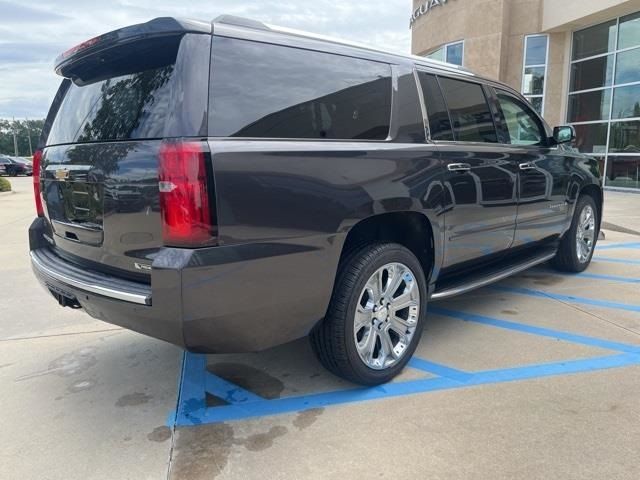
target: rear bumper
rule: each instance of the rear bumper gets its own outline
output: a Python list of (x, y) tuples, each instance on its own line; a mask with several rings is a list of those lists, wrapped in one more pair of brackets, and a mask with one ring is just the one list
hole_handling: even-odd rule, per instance
[(150, 285), (80, 268), (57, 256), (44, 237), (46, 220), (38, 217), (29, 230), (32, 268), (39, 282), (63, 305), (82, 307), (92, 317), (201, 353), (227, 353), (259, 351), (303, 337), (324, 317), (332, 289), (334, 276), (328, 251), (320, 245), (327, 243), (325, 239), (308, 240), (319, 245), (278, 244), (244, 245), (191, 250), (167, 248), (161, 250), (153, 261)]
[(171, 273), (158, 280), (172, 282), (177, 288), (158, 289), (155, 300), (152, 295), (152, 286), (123, 279), (88, 270), (81, 269), (57, 256), (48, 246), (34, 245), (34, 232), (30, 231), (32, 249), (30, 253), (32, 270), (42, 286), (63, 306), (81, 307), (92, 317), (156, 338), (184, 347), (184, 334), (181, 321), (180, 288), (176, 278), (171, 279)]
[(107, 298), (143, 305), (152, 305), (151, 286), (117, 278), (96, 272), (87, 271), (70, 264), (54, 254), (47, 247), (30, 251), (32, 268), (38, 277), (42, 277), (46, 283), (56, 282), (67, 287), (73, 287), (80, 291), (100, 295)]

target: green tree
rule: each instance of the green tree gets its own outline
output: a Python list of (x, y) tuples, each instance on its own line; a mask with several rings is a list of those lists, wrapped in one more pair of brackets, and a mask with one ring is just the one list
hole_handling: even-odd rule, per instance
[[(18, 155), (28, 157), (37, 147), (40, 136), (44, 123), (44, 119), (30, 120), (18, 120), (0, 119), (0, 154), (15, 156), (14, 139), (14, 131), (16, 136)], [(29, 138), (31, 141), (31, 153), (30, 150)]]

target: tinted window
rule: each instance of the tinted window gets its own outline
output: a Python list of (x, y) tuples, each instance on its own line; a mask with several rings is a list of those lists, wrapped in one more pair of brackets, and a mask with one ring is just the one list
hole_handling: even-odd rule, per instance
[(640, 13), (636, 13), (620, 19), (619, 39), (618, 49), (623, 49), (636, 46), (640, 46)]
[(438, 78), (443, 91), (446, 102), (448, 106), (456, 141), (497, 143), (497, 135), (492, 115), (487, 102), (482, 86), (478, 84), (442, 77)]
[(640, 73), (638, 67), (640, 64), (640, 47), (629, 51), (619, 52), (617, 55), (615, 82), (617, 84), (622, 84), (636, 82), (640, 81)]
[(497, 95), (500, 106), (503, 113), (510, 139), (510, 144), (521, 145), (537, 145), (543, 143), (544, 136), (544, 131), (540, 122), (534, 113), (522, 102), (508, 94), (498, 93)]
[(573, 60), (576, 60), (606, 53), (614, 49), (616, 38), (617, 22), (614, 20), (609, 22), (597, 25), (574, 33), (573, 40)]
[(74, 79), (64, 81), (59, 94), (63, 94), (50, 128), (47, 144), (87, 142), (113, 140), (158, 138), (163, 136), (165, 123), (171, 112), (170, 105), (176, 60), (181, 43), (187, 44), (186, 37), (166, 37), (138, 42), (90, 56), (74, 65), (69, 74)]
[(165, 116), (167, 116), (171, 77), (173, 65), (109, 79), (81, 87), (72, 84), (63, 101), (51, 129), (48, 144), (69, 143), (138, 138), (156, 138), (162, 136)]
[(428, 116), (431, 139), (437, 141), (453, 141), (454, 139), (450, 120), (446, 105), (436, 77), (433, 75), (423, 72), (419, 72), (419, 77), (422, 89)]
[(604, 90), (598, 90), (585, 93), (572, 94), (569, 96), (568, 115), (569, 122), (581, 122), (608, 119), (611, 102), (611, 88)]
[(387, 64), (300, 49), (214, 36), (212, 69), (211, 122), (213, 136), (289, 138), (344, 139), (385, 140), (388, 136), (391, 111), (391, 69)]
[(572, 64), (571, 69), (571, 74), (570, 87), (571, 91), (577, 91), (597, 88), (610, 85), (613, 77), (613, 73), (614, 55), (609, 55)]
[(616, 88), (614, 92), (613, 111), (613, 118), (635, 118), (640, 117), (640, 84), (637, 84), (629, 86)]

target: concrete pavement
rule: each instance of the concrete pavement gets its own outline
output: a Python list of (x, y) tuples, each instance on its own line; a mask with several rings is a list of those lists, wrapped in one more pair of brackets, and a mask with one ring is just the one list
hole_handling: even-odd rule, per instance
[[(17, 194), (0, 197), (0, 414), (0, 478), (85, 479), (157, 479), (422, 478), (445, 479), (488, 478), (640, 479), (637, 455), (640, 432), (640, 372), (633, 353), (627, 366), (603, 369), (599, 359), (624, 355), (610, 349), (620, 344), (640, 348), (640, 248), (622, 247), (599, 250), (587, 276), (559, 275), (544, 266), (489, 288), (435, 305), (440, 313), (431, 315), (416, 356), (472, 376), (489, 371), (501, 372), (594, 359), (594, 367), (585, 371), (466, 386), (463, 380), (452, 388), (266, 415), (195, 426), (173, 426), (172, 413), (178, 405), (182, 352), (177, 348), (92, 319), (80, 311), (59, 308), (34, 279), (28, 265), (26, 230), (33, 217), (30, 178), (11, 179)], [(317, 363), (305, 339), (267, 352), (247, 355), (209, 356), (205, 363), (209, 372), (269, 400), (347, 391), (354, 387), (330, 375)], [(640, 210), (640, 195), (608, 194), (605, 220), (635, 230), (634, 217)], [(411, 367), (393, 384), (399, 386), (437, 379), (435, 375)], [(609, 230), (603, 247), (640, 241), (640, 237)], [(464, 320), (466, 314), (508, 322), (514, 328), (496, 328), (490, 324)], [(568, 333), (557, 337), (523, 331), (523, 326)], [(225, 401), (209, 394), (205, 400), (212, 410)], [(585, 336), (595, 341), (575, 342)], [(453, 310), (458, 317), (441, 314)]]

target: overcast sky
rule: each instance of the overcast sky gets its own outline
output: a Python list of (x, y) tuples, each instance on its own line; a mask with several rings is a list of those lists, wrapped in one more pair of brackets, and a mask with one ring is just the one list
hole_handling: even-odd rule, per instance
[(0, 0), (0, 118), (44, 118), (61, 79), (53, 71), (53, 61), (58, 54), (87, 39), (117, 28), (146, 21), (159, 16), (173, 16), (209, 20), (223, 13), (244, 16), (274, 24), (376, 45), (389, 49), (408, 53), (410, 49), (410, 31), (408, 27), (412, 0), (195, 0), (178, 2), (174, 0), (119, 0), (115, 1), (73, 0), (42, 1), (28, 0)]

